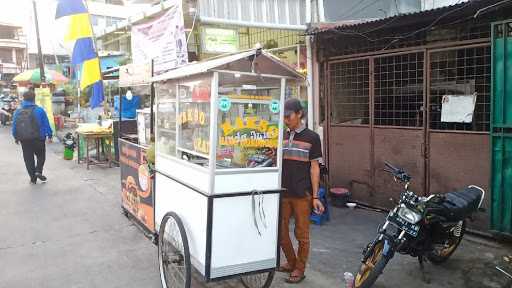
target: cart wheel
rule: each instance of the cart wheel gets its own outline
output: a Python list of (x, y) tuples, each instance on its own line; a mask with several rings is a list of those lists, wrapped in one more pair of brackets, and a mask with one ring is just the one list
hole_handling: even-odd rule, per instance
[(158, 241), (160, 275), (163, 288), (191, 288), (191, 265), (189, 247), (185, 229), (181, 220), (174, 212), (169, 212), (164, 216), (160, 226)]
[(273, 280), (275, 274), (275, 270), (270, 272), (241, 276), (241, 279), (240, 277), (242, 283), (245, 288), (269, 288)]

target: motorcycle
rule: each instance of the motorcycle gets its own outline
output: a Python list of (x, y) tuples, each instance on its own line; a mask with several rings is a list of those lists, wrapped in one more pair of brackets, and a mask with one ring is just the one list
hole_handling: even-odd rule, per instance
[(434, 264), (441, 264), (448, 260), (460, 244), (465, 232), (467, 219), (472, 219), (473, 214), (478, 211), (484, 211), (481, 207), (486, 193), (482, 188), (472, 185), (460, 191), (443, 194), (435, 194), (428, 197), (417, 196), (414, 192), (410, 191), (409, 188), (412, 177), (403, 170), (386, 162), (384, 170), (392, 175), (395, 181), (404, 184), (405, 188), (401, 195), (396, 207), (390, 211), (384, 224), (378, 228), (378, 235), (373, 241), (369, 243), (363, 251), (362, 264), (354, 280), (354, 288), (369, 288), (374, 284), (390, 260), (398, 253), (418, 258), (424, 282), (429, 282), (424, 273), (424, 262), (427, 260)]

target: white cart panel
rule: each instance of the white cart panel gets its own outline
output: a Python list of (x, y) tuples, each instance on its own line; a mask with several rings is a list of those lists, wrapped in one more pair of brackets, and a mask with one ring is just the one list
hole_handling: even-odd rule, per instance
[(205, 271), (205, 253), (206, 249), (208, 198), (193, 190), (163, 175), (156, 173), (156, 186), (159, 192), (155, 194), (155, 222), (158, 232), (163, 216), (170, 211), (175, 212), (181, 219), (185, 228), (189, 246), (192, 264), (204, 275)]
[[(249, 272), (275, 268), (277, 264), (278, 221), (279, 217), (279, 192), (272, 194), (265, 194), (263, 200), (263, 206), (266, 217), (266, 229), (263, 224), (258, 212), (258, 203), (256, 200), (256, 218), (258, 222), (260, 231), (262, 235), (260, 236), (254, 224), (252, 205), (252, 197), (249, 195), (219, 198), (214, 198), (213, 211), (212, 236), (211, 279), (232, 275)], [(243, 175), (236, 175), (239, 177)]]
[(279, 171), (259, 172), (253, 172), (249, 171), (249, 173), (230, 174), (220, 175), (217, 174), (215, 178), (215, 194), (237, 193), (244, 192), (249, 192), (254, 190), (267, 191), (281, 189), (279, 181)]
[[(178, 179), (182, 182), (187, 184), (204, 193), (209, 193), (209, 187), (210, 182), (209, 171), (198, 166), (190, 163), (176, 159), (172, 159), (164, 156), (158, 155), (158, 161), (156, 161), (156, 169), (161, 172), (171, 176), (176, 179)], [(179, 197), (174, 199), (180, 199)]]

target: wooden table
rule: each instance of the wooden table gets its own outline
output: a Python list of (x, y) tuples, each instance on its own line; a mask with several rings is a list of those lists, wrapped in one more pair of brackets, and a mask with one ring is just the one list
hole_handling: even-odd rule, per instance
[[(78, 154), (78, 163), (79, 165), (81, 160), (80, 155), (80, 138), (83, 137), (85, 141), (85, 145), (86, 155), (85, 159), (87, 166), (87, 170), (92, 165), (108, 165), (109, 168), (112, 167), (112, 151), (111, 149), (112, 133), (95, 133), (81, 132), (77, 132)], [(96, 149), (96, 159), (90, 158), (91, 142), (93, 143)], [(102, 145), (102, 140), (107, 140), (104, 142), (111, 142), (107, 145)]]

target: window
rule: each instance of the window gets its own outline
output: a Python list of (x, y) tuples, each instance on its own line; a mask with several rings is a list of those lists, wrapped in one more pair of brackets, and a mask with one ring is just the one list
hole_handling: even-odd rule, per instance
[(250, 23), (278, 24), (289, 25), (305, 25), (305, 2), (302, 0), (289, 0), (285, 1), (279, 0), (199, 0), (200, 16), (204, 18), (214, 18), (224, 20), (233, 20)]
[(104, 16), (92, 15), (91, 16), (91, 24), (92, 26), (96, 26), (98, 25), (100, 20), (98, 20)]
[(369, 124), (369, 60), (366, 59), (336, 63), (331, 64), (329, 68), (329, 73), (331, 88), (331, 108), (332, 124)]
[(424, 86), (423, 68), (424, 54), (421, 52), (377, 58), (376, 57), (375, 62), (374, 85), (375, 83), (375, 103), (374, 107), (375, 119), (374, 124), (379, 125), (392, 126), (423, 127), (423, 108)]
[(0, 48), (0, 62), (7, 63), (13, 63), (13, 58), (12, 49), (10, 49)]
[(106, 17), (106, 26), (108, 27), (113, 26), (122, 21), (124, 19), (115, 17), (107, 16)]
[[(491, 51), (489, 46), (481, 47), (466, 48), (434, 52), (431, 55), (431, 61), (430, 114), (430, 129), (441, 130), (484, 131), (489, 131), (490, 111)], [(450, 101), (463, 101), (466, 97), (470, 105), (461, 109), (461, 103), (455, 111), (451, 110)], [(453, 111), (451, 115), (445, 115), (449, 111)], [(464, 114), (457, 117), (453, 113)]]
[(7, 26), (0, 26), (0, 39), (16, 39), (17, 37), (16, 33), (17, 34), (15, 29)]

